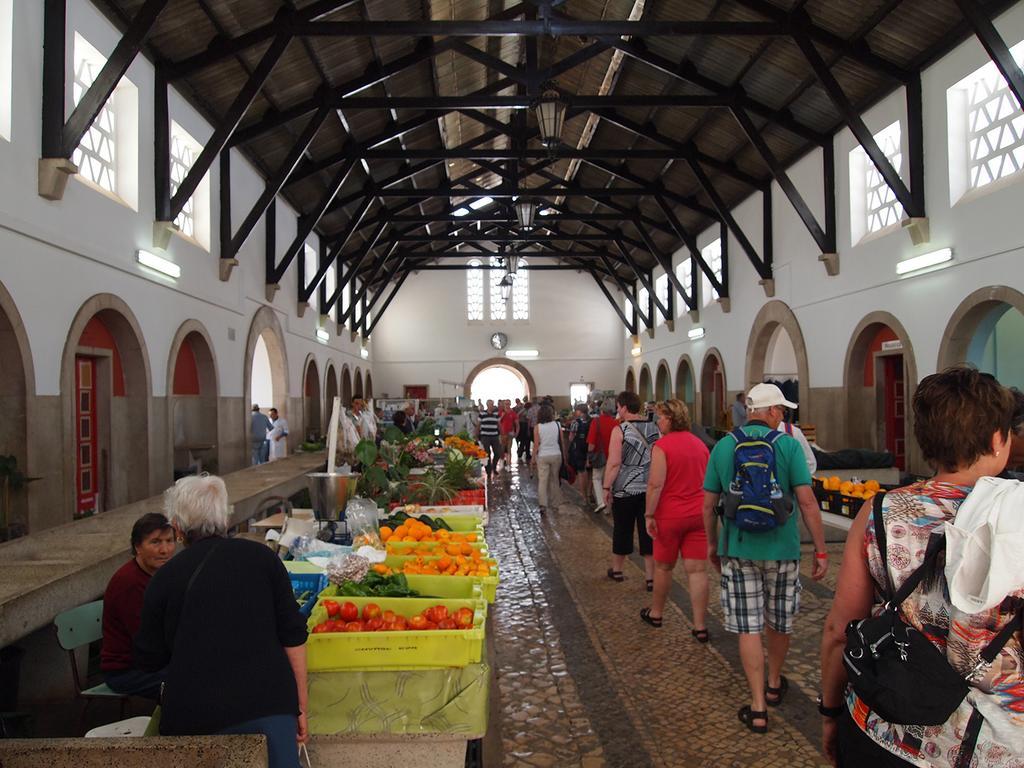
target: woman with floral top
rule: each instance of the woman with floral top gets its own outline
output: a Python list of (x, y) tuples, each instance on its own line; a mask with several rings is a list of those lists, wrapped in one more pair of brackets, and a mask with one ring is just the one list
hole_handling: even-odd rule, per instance
[(883, 499), (882, 514), (887, 540), (887, 562), (881, 562), (870, 502), (866, 503), (851, 528), (845, 548), (836, 595), (823, 632), (821, 709), (824, 751), (834, 766), (885, 768), (910, 765), (937, 768), (1013, 768), (1024, 765), (1024, 671), (1020, 631), (1015, 632), (988, 669), (976, 679), (969, 677), (982, 649), (1011, 621), (1017, 621), (1024, 590), (1014, 591), (991, 610), (969, 615), (951, 604), (944, 572), (944, 556), (900, 608), (902, 617), (944, 653), (950, 665), (969, 682), (969, 692), (944, 725), (935, 726), (902, 725), (886, 722), (849, 688), (842, 658), (847, 623), (879, 611), (873, 597), (886, 593), (886, 569), (896, 590), (922, 564), (929, 537), (956, 518), (958, 509), (980, 477), (999, 475), (1007, 460), (1014, 398), (994, 378), (968, 367), (957, 367), (924, 378), (913, 395), (914, 433), (924, 457), (936, 470), (935, 477), (889, 492)]

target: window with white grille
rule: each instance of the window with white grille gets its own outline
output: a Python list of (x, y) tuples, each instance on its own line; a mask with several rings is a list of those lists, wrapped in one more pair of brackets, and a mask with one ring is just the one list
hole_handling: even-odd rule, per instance
[[(351, 280), (347, 286), (343, 289), (340, 301), (341, 301), (342, 316), (347, 314), (351, 306), (351, 302), (353, 286)], [(351, 327), (355, 327), (350, 317), (346, 320), (345, 325)]]
[[(701, 255), (718, 282), (722, 282), (723, 275), (722, 258), (722, 243), (720, 237), (701, 249)], [(702, 273), (701, 290), (703, 300), (702, 306), (706, 307), (719, 298), (719, 295), (706, 275)]]
[[(667, 274), (663, 274), (655, 280), (655, 294), (658, 300), (663, 306), (668, 307), (669, 287), (669, 278)], [(662, 325), (665, 321), (665, 317), (661, 312), (655, 309), (657, 317), (656, 325)]]
[(484, 299), (483, 270), (478, 268), (483, 265), (479, 259), (473, 259), (468, 262), (470, 269), (466, 269), (466, 294), (467, 298), (466, 311), (467, 321), (484, 321)]
[(650, 295), (647, 289), (641, 287), (637, 294), (637, 301), (642, 313), (649, 315), (650, 309)]
[[(111, 96), (103, 106), (72, 155), (72, 160), (79, 169), (77, 178), (137, 209), (138, 92), (136, 86), (123, 76)], [(106, 58), (77, 32), (74, 37), (73, 56), (72, 100), (75, 107), (92, 84), (106, 62)]]
[(529, 321), (530, 305), (530, 271), (526, 269), (527, 263), (526, 259), (519, 258), (513, 285), (512, 296), (512, 314), (513, 320)]
[[(899, 225), (904, 213), (903, 207), (863, 148), (859, 146), (850, 151), (851, 233), (853, 245), (865, 237)], [(900, 122), (896, 121), (874, 135), (874, 140), (897, 173), (901, 174), (903, 166), (902, 132)]]
[[(623, 303), (624, 315), (631, 325), (635, 323), (635, 310), (628, 296), (624, 296)], [(625, 330), (625, 334), (627, 337), (632, 335), (632, 332), (628, 326)]]
[[(332, 296), (337, 286), (336, 267), (332, 263), (327, 269), (324, 279), (325, 291), (328, 298)], [(337, 320), (337, 302), (334, 302), (327, 313), (333, 320)]]
[[(950, 176), (950, 201), (952, 205), (970, 191), (980, 189), (1024, 170), (1024, 113), (995, 64), (990, 61), (947, 90), (947, 110)], [(1011, 54), (1019, 65), (1024, 64), (1024, 41), (1011, 48)]]
[[(192, 196), (188, 199), (175, 221), (179, 233), (209, 250), (210, 238), (210, 187), (208, 172), (200, 182)], [(170, 127), (171, 157), (171, 195), (175, 194), (202, 150), (202, 145), (172, 119)]]
[(490, 265), (495, 268), (490, 270), (489, 292), (490, 321), (503, 321), (507, 319), (507, 300), (503, 297), (501, 283), (506, 274), (504, 270), (496, 268), (503, 266), (503, 258), (498, 256), (491, 256)]
[[(692, 286), (691, 259), (688, 257), (675, 266), (676, 277), (682, 285), (688, 296), (692, 296)], [(678, 309), (679, 315), (687, 311), (687, 306), (685, 302), (680, 299)]]
[[(350, 326), (351, 330), (355, 330), (358, 329), (362, 315), (362, 300), (356, 302), (352, 312), (352, 318)], [(359, 292), (361, 287), (359, 281), (354, 278), (351, 283), (353, 294), (353, 299)]]

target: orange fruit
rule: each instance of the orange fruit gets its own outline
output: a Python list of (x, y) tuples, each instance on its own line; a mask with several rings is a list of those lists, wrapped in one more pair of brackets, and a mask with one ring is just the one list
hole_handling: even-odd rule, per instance
[(461, 546), (461, 555), (471, 555), (474, 551), (471, 545), (467, 543), (463, 543)]
[(405, 536), (407, 537), (403, 537), (402, 541), (405, 542), (413, 542), (413, 543), (417, 542), (417, 539), (412, 536)]
[(393, 534), (393, 529), (387, 526), (382, 526), (380, 529), (380, 537), (382, 542), (386, 542)]
[(473, 543), (477, 542), (477, 535), (474, 533), (466, 534), (465, 539), (468, 542)]
[(407, 526), (403, 524), (394, 529), (392, 536), (399, 540), (404, 540), (407, 535), (409, 530)]

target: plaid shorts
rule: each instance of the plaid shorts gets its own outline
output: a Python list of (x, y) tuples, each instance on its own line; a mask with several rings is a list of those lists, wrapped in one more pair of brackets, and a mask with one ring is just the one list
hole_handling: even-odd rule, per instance
[(794, 617), (798, 611), (802, 587), (799, 578), (799, 560), (776, 561), (750, 560), (722, 557), (721, 562), (721, 601), (727, 632), (747, 634), (761, 634), (766, 622), (768, 627), (782, 634), (791, 634)]

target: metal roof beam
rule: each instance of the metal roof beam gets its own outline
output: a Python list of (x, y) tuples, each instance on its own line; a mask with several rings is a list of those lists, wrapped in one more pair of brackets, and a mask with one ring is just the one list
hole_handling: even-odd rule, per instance
[(1018, 107), (1024, 111), (1024, 73), (1010, 51), (1008, 46), (994, 25), (992, 15), (976, 0), (954, 0), (971, 26), (975, 34), (1002, 75), (1018, 102)]
[(789, 36), (789, 24), (776, 22), (667, 20), (650, 21), (592, 20), (567, 19), (553, 16), (534, 20), (494, 20), (366, 21), (314, 22), (296, 21), (289, 26), (295, 36), (354, 37), (538, 37), (625, 36), (629, 37), (756, 36)]

